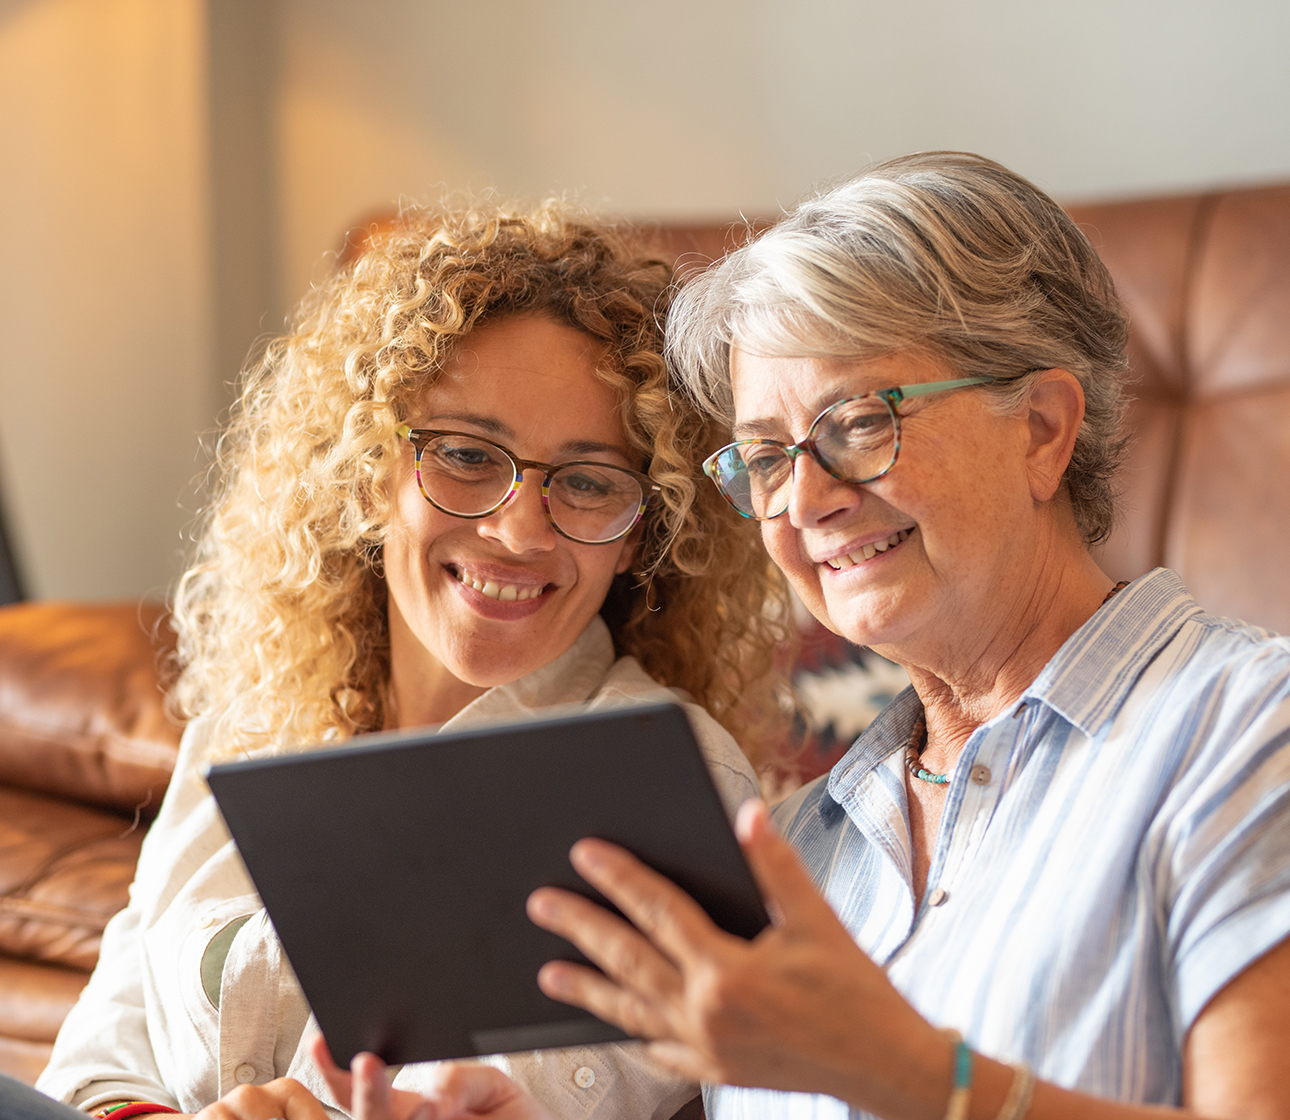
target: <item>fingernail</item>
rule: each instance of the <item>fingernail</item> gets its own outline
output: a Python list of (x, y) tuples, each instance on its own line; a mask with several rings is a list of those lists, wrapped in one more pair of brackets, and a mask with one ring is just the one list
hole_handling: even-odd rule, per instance
[(569, 989), (562, 971), (558, 966), (545, 965), (540, 969), (537, 977), (539, 985), (546, 994), (550, 995), (563, 994)]
[(596, 871), (604, 864), (598, 844), (583, 839), (576, 843), (570, 851), (570, 860), (578, 871)]

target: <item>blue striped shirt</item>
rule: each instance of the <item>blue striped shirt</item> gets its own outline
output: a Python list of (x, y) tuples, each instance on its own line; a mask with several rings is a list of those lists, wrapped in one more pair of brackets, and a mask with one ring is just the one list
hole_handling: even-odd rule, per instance
[[(912, 689), (899, 695), (826, 777), (802, 789), (777, 809), (775, 817), (851, 934), (920, 1013), (937, 1026), (957, 1028), (975, 1049), (1003, 1060), (1026, 1060), (1046, 1081), (1129, 1102), (1179, 1104), (1181, 1089), (1181, 1045), (1190, 1024), (1222, 986), (1290, 933), (1290, 640), (1203, 612), (1173, 573), (1159, 568), (1118, 594), (1067, 641), (1014, 706), (972, 732), (954, 769), (922, 903), (915, 911), (903, 750), (920, 705)], [(716, 1120), (773, 1116), (843, 1118), (848, 1108), (831, 1097), (716, 1086), (707, 1088), (708, 1115)]]

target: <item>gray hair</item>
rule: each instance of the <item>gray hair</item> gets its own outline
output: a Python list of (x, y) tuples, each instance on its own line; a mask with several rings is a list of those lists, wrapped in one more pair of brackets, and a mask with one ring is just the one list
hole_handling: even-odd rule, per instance
[(1082, 232), (1054, 201), (1029, 182), (989, 159), (967, 153), (927, 151), (878, 164), (855, 180), (804, 201), (784, 220), (685, 285), (668, 315), (668, 354), (688, 392), (707, 410), (730, 423), (734, 414), (730, 382), (730, 346), (772, 356), (868, 359), (906, 350), (931, 354), (960, 376), (989, 376), (1001, 411), (1018, 408), (1038, 370), (1068, 369), (1082, 384), (1086, 410), (1064, 478), (1077, 525), (1089, 545), (1105, 538), (1113, 527), (1117, 496), (1113, 483), (1128, 443), (1122, 432), (1128, 325), (1109, 273)]

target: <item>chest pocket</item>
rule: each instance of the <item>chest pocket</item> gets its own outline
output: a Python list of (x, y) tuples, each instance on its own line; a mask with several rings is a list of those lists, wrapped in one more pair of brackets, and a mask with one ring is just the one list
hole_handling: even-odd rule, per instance
[(219, 1011), (222, 975), (225, 963), (235, 937), (252, 915), (246, 915), (237, 918), (226, 924), (212, 937), (203, 953), (200, 964), (200, 974), (203, 989), (208, 1000), (215, 1010)]

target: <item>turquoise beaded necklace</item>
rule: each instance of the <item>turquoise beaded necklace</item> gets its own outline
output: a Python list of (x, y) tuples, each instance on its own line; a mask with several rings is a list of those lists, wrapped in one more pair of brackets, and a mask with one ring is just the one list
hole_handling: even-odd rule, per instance
[[(932, 784), (947, 785), (951, 780), (949, 774), (936, 774), (923, 768), (920, 759), (927, 745), (927, 737), (925, 713), (920, 710), (920, 714), (913, 726), (908, 744), (905, 749), (904, 758), (906, 768), (913, 777)], [(1127, 585), (1127, 581), (1120, 581), (1108, 592), (1099, 607), (1103, 606)]]
[(939, 785), (944, 785), (950, 783), (950, 776), (946, 774), (935, 774), (922, 767), (920, 760), (921, 754), (925, 750), (927, 740), (925, 714), (920, 714), (913, 727), (909, 741), (905, 749), (904, 759), (906, 767), (912, 776), (923, 781)]

